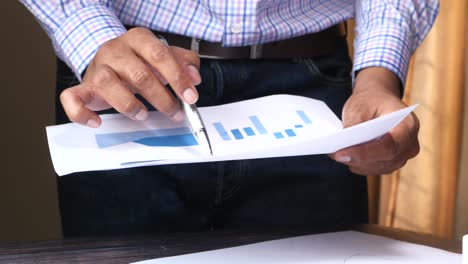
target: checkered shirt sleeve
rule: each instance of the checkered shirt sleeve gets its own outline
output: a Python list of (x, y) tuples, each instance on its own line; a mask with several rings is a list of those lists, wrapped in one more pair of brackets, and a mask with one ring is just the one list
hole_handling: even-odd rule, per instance
[(65, 62), (69, 65), (79, 79), (81, 75), (94, 56), (100, 46), (107, 41), (123, 34), (126, 30), (111, 8), (107, 7), (103, 1), (89, 1), (84, 0), (78, 1), (62, 1), (56, 0), (26, 1), (21, 2), (31, 11), (52, 40), (56, 54)]
[(354, 43), (354, 73), (362, 69), (375, 66), (387, 68), (398, 76), (404, 86), (405, 85), (410, 58), (416, 49), (421, 43), (429, 31), (433, 24), (438, 13), (439, 5), (437, 0), (419, 0), (415, 1), (405, 0), (384, 0), (380, 1), (370, 0), (355, 0), (356, 24), (356, 35)]

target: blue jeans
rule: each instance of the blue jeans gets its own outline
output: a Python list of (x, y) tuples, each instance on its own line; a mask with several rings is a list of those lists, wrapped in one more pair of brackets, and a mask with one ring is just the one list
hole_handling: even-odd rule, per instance
[[(58, 189), (64, 236), (91, 235), (111, 235), (148, 232), (189, 231), (224, 228), (294, 228), (299, 227), (324, 228), (367, 222), (367, 197), (366, 178), (350, 172), (347, 167), (332, 160), (326, 154), (295, 157), (157, 166), (97, 172), (78, 173), (58, 178)], [(197, 87), (200, 93), (199, 106), (215, 105), (280, 93), (301, 95), (325, 101), (337, 116), (341, 116), (342, 107), (351, 93), (351, 81), (349, 75), (351, 65), (345, 40), (339, 38), (340, 48), (333, 54), (321, 57), (284, 60), (202, 60), (201, 71), (203, 83)], [(76, 84), (77, 80), (66, 66), (59, 61), (57, 84), (57, 94), (66, 88)], [(57, 123), (69, 122), (57, 101)]]

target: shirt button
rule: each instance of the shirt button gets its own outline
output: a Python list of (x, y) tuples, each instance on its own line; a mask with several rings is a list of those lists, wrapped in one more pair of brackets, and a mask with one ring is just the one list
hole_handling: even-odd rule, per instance
[(242, 32), (242, 25), (239, 23), (236, 23), (232, 24), (230, 28), (231, 28), (231, 32), (235, 34), (238, 34)]

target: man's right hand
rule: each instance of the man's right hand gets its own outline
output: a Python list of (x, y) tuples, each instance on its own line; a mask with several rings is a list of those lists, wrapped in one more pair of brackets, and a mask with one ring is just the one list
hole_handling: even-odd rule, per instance
[(148, 111), (142, 102), (135, 97), (134, 93), (138, 93), (158, 110), (176, 121), (183, 120), (184, 114), (178, 101), (164, 85), (169, 84), (176, 94), (188, 103), (193, 105), (198, 99), (198, 93), (195, 86), (202, 81), (198, 70), (200, 62), (197, 54), (189, 50), (167, 45), (156, 37), (150, 30), (141, 27), (132, 29), (121, 36), (105, 43), (100, 47), (87, 69), (82, 83), (76, 86), (67, 89), (62, 92), (60, 99), (67, 115), (71, 121), (91, 127), (99, 127), (102, 121), (95, 112), (113, 107), (119, 112), (135, 120), (145, 120), (148, 115)]

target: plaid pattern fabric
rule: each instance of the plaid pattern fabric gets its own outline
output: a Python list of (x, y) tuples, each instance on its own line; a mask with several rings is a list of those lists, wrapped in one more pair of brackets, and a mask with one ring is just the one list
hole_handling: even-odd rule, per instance
[(57, 55), (70, 66), (78, 77), (92, 59), (100, 45), (126, 32), (124, 25), (146, 27), (154, 30), (163, 31), (194, 37), (213, 42), (222, 42), (224, 46), (241, 46), (264, 43), (298, 36), (322, 30), (352, 17), (356, 17), (356, 38), (355, 42), (354, 71), (373, 66), (380, 66), (389, 69), (405, 82), (410, 56), (425, 37), (432, 25), (438, 12), (439, 5), (437, 0), (387, 0), (383, 1), (367, 0), (177, 0), (20, 0), (24, 5), (33, 13), (52, 39)]

